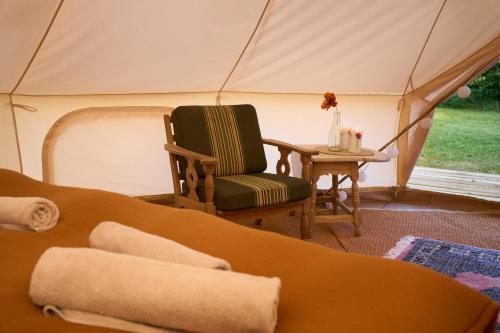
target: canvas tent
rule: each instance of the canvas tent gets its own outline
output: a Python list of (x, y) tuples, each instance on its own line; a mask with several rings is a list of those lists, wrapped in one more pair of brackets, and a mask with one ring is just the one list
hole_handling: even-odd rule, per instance
[[(172, 189), (167, 154), (162, 150), (165, 139), (161, 117), (166, 109), (148, 108), (118, 109), (90, 109), (59, 121), (56, 130), (52, 127), (60, 118), (78, 109), (107, 106), (174, 106), (190, 104), (214, 104), (218, 96), (223, 104), (249, 103), (256, 106), (263, 136), (298, 143), (325, 143), (332, 116), (319, 108), (324, 90), (337, 93), (344, 121), (364, 129), (366, 146), (380, 148), (418, 117), (432, 111), (433, 107), (496, 60), (500, 53), (500, 8), (498, 0), (351, 1), (329, 0), (265, 0), (243, 1), (221, 0), (104, 0), (100, 1), (66, 0), (1, 0), (0, 5), (0, 34), (3, 40), (0, 59), (0, 167), (21, 171), (31, 177), (42, 179), (44, 167), (51, 183), (99, 188), (135, 195), (170, 193)], [(398, 139), (399, 158), (388, 163), (370, 165), (367, 171), (369, 178), (362, 186), (405, 186), (427, 134), (427, 129), (416, 126)], [(270, 149), (266, 152), (270, 171), (278, 154)], [(43, 143), (50, 153), (42, 164)]]

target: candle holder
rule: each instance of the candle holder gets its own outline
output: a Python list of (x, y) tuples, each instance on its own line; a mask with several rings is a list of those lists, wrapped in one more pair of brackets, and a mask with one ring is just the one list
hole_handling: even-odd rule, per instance
[(350, 141), (350, 129), (347, 123), (341, 128), (340, 133), (340, 145), (342, 150), (348, 150)]
[(363, 132), (356, 128), (355, 130), (351, 130), (350, 140), (349, 147), (348, 151), (352, 153), (360, 153), (362, 144)]

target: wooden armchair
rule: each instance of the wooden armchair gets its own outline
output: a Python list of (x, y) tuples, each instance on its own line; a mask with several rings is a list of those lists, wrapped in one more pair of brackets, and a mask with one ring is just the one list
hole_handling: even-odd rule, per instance
[[(255, 109), (250, 105), (220, 105), (218, 106), (182, 106), (175, 109), (171, 115), (164, 116), (167, 139), (165, 149), (169, 152), (175, 195), (175, 205), (180, 208), (196, 209), (228, 219), (253, 218), (259, 221), (264, 217), (287, 212), (301, 212), (301, 238), (309, 238), (309, 225), (308, 218), (311, 192), (310, 179), (311, 156), (319, 153), (314, 150), (306, 149), (276, 140), (262, 139)], [(263, 144), (276, 146), (281, 155), (276, 167), (276, 174), (263, 173), (267, 166)], [(301, 178), (290, 177), (290, 165), (288, 157), (292, 150), (301, 154), (301, 161), (303, 165)]]

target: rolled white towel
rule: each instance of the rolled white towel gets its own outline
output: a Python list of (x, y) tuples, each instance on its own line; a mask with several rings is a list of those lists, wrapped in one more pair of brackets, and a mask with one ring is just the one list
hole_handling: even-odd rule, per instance
[[(47, 250), (40, 258), (32, 274), (29, 293), (34, 303), (43, 306), (55, 307), (62, 311), (66, 320), (71, 321), (72, 314), (78, 317), (74, 321), (97, 325), (105, 321), (102, 317), (114, 317), (112, 327), (121, 329), (120, 321), (125, 321), (192, 332), (273, 332), (277, 321), (277, 311), (281, 282), (279, 278), (258, 277), (240, 273), (209, 269), (171, 263), (135, 256), (114, 253), (93, 249), (75, 249), (54, 247)], [(127, 324), (128, 329), (137, 332), (145, 331)]]
[(101, 222), (92, 232), (89, 238), (91, 247), (112, 252), (132, 255), (146, 257), (163, 261), (214, 269), (231, 270), (230, 264), (225, 260), (197, 251), (171, 240), (155, 235), (143, 232), (137, 229), (114, 222)]
[(44, 231), (53, 227), (57, 224), (59, 216), (59, 211), (56, 205), (48, 199), (36, 197), (0, 197), (0, 227), (15, 229), (29, 229), (37, 231)]

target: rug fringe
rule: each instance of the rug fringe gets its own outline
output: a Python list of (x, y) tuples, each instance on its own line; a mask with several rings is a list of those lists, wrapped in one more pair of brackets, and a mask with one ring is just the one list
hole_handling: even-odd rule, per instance
[(414, 241), (417, 237), (411, 235), (407, 235), (400, 239), (393, 248), (388, 251), (383, 257), (383, 258), (394, 259), (408, 246)]

